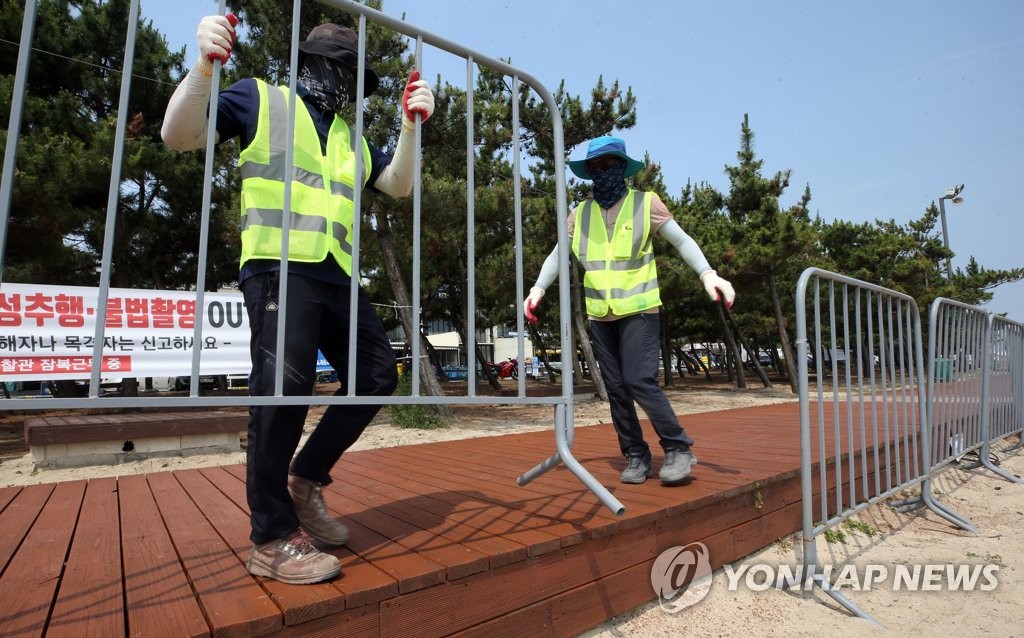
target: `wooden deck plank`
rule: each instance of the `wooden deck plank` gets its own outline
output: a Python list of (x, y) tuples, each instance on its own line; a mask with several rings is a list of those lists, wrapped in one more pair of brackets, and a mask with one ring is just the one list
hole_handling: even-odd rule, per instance
[[(465, 482), (467, 486), (489, 485), (488, 491), (500, 492), (518, 500), (519, 506), (528, 508), (537, 515), (574, 524), (588, 536), (608, 535), (618, 529), (619, 523), (617, 517), (583, 491), (564, 489), (544, 482), (543, 477), (521, 487), (514, 485), (519, 473), (518, 468), (481, 462), (472, 458), (447, 452), (435, 445), (427, 444), (414, 451), (409, 448), (387, 448), (388, 456), (402, 457), (404, 465), (422, 464), (429, 457), (435, 459), (435, 465), (454, 478)], [(500, 487), (506, 485), (510, 486), (507, 490)], [(425, 466), (416, 465), (419, 469)]]
[[(129, 635), (181, 636), (262, 634), (296, 636), (571, 636), (654, 597), (648, 580), (653, 559), (666, 548), (699, 540), (706, 545), (716, 566), (739, 558), (799, 528), (801, 521), (798, 412), (795, 403), (679, 417), (698, 444), (693, 479), (680, 486), (662, 487), (656, 478), (636, 486), (617, 482), (625, 461), (618, 453), (613, 427), (605, 424), (576, 428), (572, 452), (590, 473), (627, 506), (626, 516), (616, 517), (561, 464), (521, 488), (515, 479), (555, 451), (551, 430), (347, 453), (331, 473), (335, 481), (325, 489), (326, 503), (351, 528), (350, 546), (328, 550), (343, 561), (342, 577), (313, 586), (294, 586), (249, 576), (243, 565), (251, 548), (244, 464), (91, 481), (74, 493), (66, 485), (0, 489), (0, 558), (11, 557), (0, 577), (0, 591), (31, 562), (21, 555), (39, 542), (40, 526), (55, 515), (61, 500), (69, 510), (81, 503), (81, 515), (64, 516), (67, 566), (35, 605), (20, 591), (14, 603), (0, 599), (0, 635), (120, 635), (99, 623), (119, 615), (115, 609), (85, 609), (83, 601), (112, 599), (110, 572), (94, 581), (86, 577), (103, 569), (87, 566), (89, 557), (124, 570), (122, 625)], [(827, 459), (820, 470), (843, 484), (814, 497), (813, 510), (836, 507), (876, 480), (873, 449), (863, 458)], [(846, 410), (839, 406), (841, 426), (814, 433), (814, 455), (832, 456), (837, 441), (860, 443), (859, 427), (845, 427)], [(880, 449), (878, 475), (886, 482), (898, 447), (891, 443)], [(44, 621), (24, 632), (20, 613), (25, 605)], [(120, 525), (123, 562), (112, 558)], [(822, 418), (830, 419), (836, 408), (826, 405)], [(655, 471), (661, 461), (654, 447)]]
[(0, 513), (2, 513), (8, 505), (18, 494), (21, 490), (21, 487), (7, 487), (3, 488), (0, 488)]
[[(652, 523), (648, 526), (597, 539), (531, 560), (487, 572), (474, 579), (475, 587), (464, 587), (457, 583), (448, 583), (432, 589), (401, 596), (381, 604), (381, 635), (390, 637), (417, 636), (423, 638), (444, 636), (502, 615), (509, 609), (518, 609), (567, 591), (601, 577), (629, 567), (640, 561), (656, 558)], [(495, 595), (499, 590), (503, 596)]]
[(371, 508), (376, 508), (387, 514), (447, 540), (479, 552), (487, 561), (487, 567), (491, 568), (526, 558), (528, 554), (525, 546), (500, 536), (489, 534), (469, 524), (464, 516), (459, 516), (448, 503), (421, 495), (406, 489), (367, 479), (357, 474), (346, 476), (346, 484), (342, 489), (344, 494)]
[(64, 562), (68, 552), (85, 489), (85, 481), (56, 484), (20, 546), (0, 578), (0, 625), (6, 638), (43, 635), (60, 580)]
[[(399, 592), (407, 592), (442, 583), (445, 579), (445, 567), (416, 553), (410, 553), (384, 536), (352, 520), (346, 520), (345, 524), (350, 528), (350, 538), (345, 548), (358, 555), (378, 569), (387, 574), (397, 582)], [(244, 466), (230, 466), (225, 469), (244, 478)]]
[(200, 637), (210, 636), (209, 628), (162, 520), (144, 475), (118, 477), (122, 548), (128, 633), (133, 636)]
[[(349, 609), (378, 602), (398, 594), (398, 584), (396, 580), (347, 548), (341, 547), (327, 550), (342, 561), (343, 571), (341, 578), (329, 583), (344, 595), (345, 607)], [(234, 532), (238, 538), (239, 548), (244, 548), (243, 554), (236, 548), (238, 556), (246, 558), (253, 544), (249, 540), (250, 528), (246, 501), (244, 477), (220, 467), (199, 470), (224, 496), (238, 507), (245, 515), (245, 524)], [(263, 581), (264, 585), (285, 611), (285, 624), (289, 626), (297, 611), (299, 597), (306, 594), (298, 594), (291, 587), (268, 580)], [(243, 466), (236, 466), (235, 470), (244, 472)]]
[(54, 605), (47, 633), (47, 637), (123, 636), (125, 631), (121, 561), (121, 545), (117, 496), (117, 484), (115, 478), (103, 478), (88, 481), (75, 534)]
[[(180, 472), (175, 475), (182, 487), (190, 496), (203, 515), (217, 533), (231, 549), (239, 563), (244, 564), (253, 545), (249, 539), (249, 516), (217, 489), (210, 489), (211, 485), (206, 476), (199, 472)], [(256, 579), (263, 587), (272, 600), (282, 610), (284, 624), (297, 624), (342, 611), (345, 606), (344, 595), (330, 583), (320, 583), (302, 587), (292, 587), (271, 579)]]
[(8, 505), (0, 514), (0, 528), (3, 532), (0, 536), (0, 568), (5, 569), (47, 501), (54, 488), (52, 484), (38, 484), (20, 488), (11, 488), (13, 497)]
[(563, 544), (555, 529), (540, 529), (550, 524), (520, 509), (509, 508), (505, 503), (486, 498), (481, 492), (458, 491), (465, 488), (463, 484), (435, 478), (416, 472), (401, 474), (380, 470), (380, 465), (367, 455), (349, 455), (343, 458), (344, 463), (350, 463), (359, 468), (358, 472), (346, 473), (345, 477), (352, 473), (376, 479), (381, 483), (391, 481), (401, 488), (407, 487), (412, 491), (430, 488), (429, 499), (443, 502), (453, 514), (463, 512), (472, 521), (475, 527), (523, 544), (529, 556), (535, 556), (559, 549)]
[[(585, 530), (575, 523), (557, 519), (529, 507), (523, 499), (532, 495), (513, 485), (508, 487), (506, 483), (483, 482), (477, 477), (456, 476), (434, 463), (417, 464), (415, 471), (408, 470), (400, 474), (407, 476), (413, 476), (418, 483), (465, 497), (470, 500), (482, 499), (513, 512), (522, 512), (530, 521), (532, 527), (549, 533), (558, 538), (562, 547), (582, 542), (585, 536)], [(382, 467), (408, 467), (415, 463), (415, 459), (379, 454), (388, 450), (374, 450), (364, 453), (366, 458)]]
[(390, 514), (386, 509), (358, 501), (352, 494), (365, 492), (349, 485), (344, 493), (334, 490), (332, 485), (324, 488), (326, 505), (333, 511), (342, 514), (347, 520), (357, 522), (407, 549), (443, 566), (447, 580), (456, 580), (488, 569), (488, 555), (468, 546), (456, 543)]
[(264, 635), (283, 627), (283, 618), (281, 613), (214, 529), (171, 473), (161, 472), (148, 475), (148, 483), (172, 541), (209, 624), (214, 636), (241, 636)]

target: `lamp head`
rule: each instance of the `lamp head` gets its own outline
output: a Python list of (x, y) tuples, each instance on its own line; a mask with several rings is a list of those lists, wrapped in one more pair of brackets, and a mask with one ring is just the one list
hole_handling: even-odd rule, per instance
[[(956, 198), (964, 188), (964, 184), (959, 184), (952, 188), (946, 189), (945, 194), (947, 199)], [(959, 203), (958, 201), (954, 203)]]

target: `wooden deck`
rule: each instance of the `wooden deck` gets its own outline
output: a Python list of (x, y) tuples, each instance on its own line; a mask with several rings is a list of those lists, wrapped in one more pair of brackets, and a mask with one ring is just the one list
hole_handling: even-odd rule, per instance
[(343, 577), (317, 585), (291, 586), (249, 575), (243, 565), (250, 548), (243, 465), (1, 489), (0, 499), (0, 636), (388, 636), (571, 636), (653, 598), (649, 570), (660, 551), (699, 540), (708, 546), (714, 567), (748, 554), (801, 527), (798, 405), (794, 403), (681, 416), (699, 461), (688, 484), (663, 488), (655, 478), (642, 485), (621, 485), (617, 478), (624, 465), (610, 424), (576, 429), (574, 456), (628, 508), (617, 518), (565, 468), (554, 469), (525, 487), (515, 485), (517, 476), (554, 452), (553, 433), (545, 431), (347, 453), (333, 473), (337, 480), (325, 490), (326, 502), (351, 528), (350, 544), (334, 552), (343, 562)]

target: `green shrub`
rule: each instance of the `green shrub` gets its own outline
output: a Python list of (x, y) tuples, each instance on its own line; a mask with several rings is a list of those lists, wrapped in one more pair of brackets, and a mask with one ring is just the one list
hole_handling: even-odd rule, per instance
[[(392, 422), (395, 426), (403, 428), (426, 429), (437, 429), (448, 427), (451, 422), (451, 417), (438, 413), (434, 405), (424, 404), (396, 404), (388, 406)], [(400, 376), (395, 395), (402, 396), (410, 396), (412, 384), (410, 374)]]

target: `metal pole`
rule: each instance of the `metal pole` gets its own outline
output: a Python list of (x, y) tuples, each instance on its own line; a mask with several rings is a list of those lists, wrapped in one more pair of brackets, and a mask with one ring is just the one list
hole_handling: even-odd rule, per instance
[[(948, 252), (950, 247), (949, 245), (947, 225), (944, 204), (944, 200), (948, 197), (944, 196), (939, 198), (939, 204), (944, 246)], [(946, 268), (947, 280), (951, 280), (952, 276), (951, 267), (951, 260), (948, 254), (945, 260)]]

